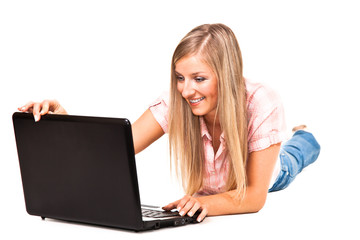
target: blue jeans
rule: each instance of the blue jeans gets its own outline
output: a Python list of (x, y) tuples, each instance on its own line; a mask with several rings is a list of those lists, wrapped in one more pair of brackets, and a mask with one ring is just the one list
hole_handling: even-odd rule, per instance
[(272, 192), (282, 190), (286, 188), (305, 167), (316, 161), (320, 152), (320, 146), (312, 134), (303, 130), (299, 130), (294, 133), (293, 137), (282, 145), (280, 151), (281, 170), (275, 182), (269, 191)]

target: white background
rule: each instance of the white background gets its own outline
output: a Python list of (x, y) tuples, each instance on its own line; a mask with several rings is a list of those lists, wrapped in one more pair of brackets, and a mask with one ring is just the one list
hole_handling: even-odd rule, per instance
[[(332, 237), (346, 239), (359, 239), (358, 221), (359, 215), (359, 137), (360, 129), (359, 98), (360, 63), (359, 8), (355, 1), (194, 1), (77, 1), (16, 1), (0, 1), (0, 213), (0, 238), (55, 239), (82, 237), (89, 239), (111, 239), (128, 238), (147, 239), (220, 237), (225, 236), (247, 239), (295, 239)], [(266, 205), (259, 213), (207, 218), (202, 224), (137, 234), (131, 232), (62, 222), (51, 220), (43, 221), (26, 213), (11, 118), (12, 113), (20, 106), (31, 100), (37, 101), (56, 98), (70, 114), (129, 118), (133, 123), (155, 98), (169, 88), (170, 62), (173, 51), (183, 36), (193, 28), (202, 23), (224, 23), (233, 29), (239, 41), (243, 56), (245, 77), (270, 85), (280, 93), (284, 102), (289, 133), (292, 125), (306, 123), (313, 131), (323, 149), (317, 162), (300, 174), (293, 184), (285, 191), (269, 194)], [(136, 157), (142, 202), (164, 204), (183, 196), (179, 186), (169, 175), (167, 140), (165, 136)]]

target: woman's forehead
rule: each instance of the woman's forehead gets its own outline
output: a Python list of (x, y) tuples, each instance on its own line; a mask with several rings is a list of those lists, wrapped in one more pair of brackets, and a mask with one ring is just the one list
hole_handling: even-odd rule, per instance
[(204, 73), (213, 72), (209, 65), (204, 61), (203, 57), (202, 57), (198, 55), (187, 55), (178, 60), (175, 65), (175, 70), (177, 73), (186, 72), (192, 72), (192, 74), (199, 73)]

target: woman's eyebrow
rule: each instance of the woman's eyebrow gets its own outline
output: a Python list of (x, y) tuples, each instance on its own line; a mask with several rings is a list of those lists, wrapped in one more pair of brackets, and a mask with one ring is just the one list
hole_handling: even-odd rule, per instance
[(197, 72), (190, 74), (194, 76), (200, 74), (204, 74), (206, 72)]
[[(197, 75), (201, 73), (206, 73), (204, 72), (195, 72), (191, 74), (191, 75), (195, 76), (193, 75)], [(182, 74), (178, 72), (175, 70), (175, 74), (179, 75), (183, 75)]]
[[(195, 72), (190, 75), (195, 76), (199, 74), (205, 74), (205, 72), (200, 72), (202, 71), (198, 72)], [(175, 70), (175, 74), (178, 75), (182, 75), (182, 74), (178, 72)]]

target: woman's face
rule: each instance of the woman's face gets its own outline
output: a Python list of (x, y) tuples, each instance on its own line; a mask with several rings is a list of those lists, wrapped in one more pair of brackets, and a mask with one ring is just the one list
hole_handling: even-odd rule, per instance
[(177, 88), (191, 108), (194, 115), (201, 116), (209, 117), (213, 119), (215, 115), (215, 111), (217, 104), (218, 91), (217, 86), (217, 79), (215, 74), (212, 70), (200, 57), (195, 55), (187, 56), (182, 58), (176, 63), (175, 68), (175, 73), (177, 77)]

